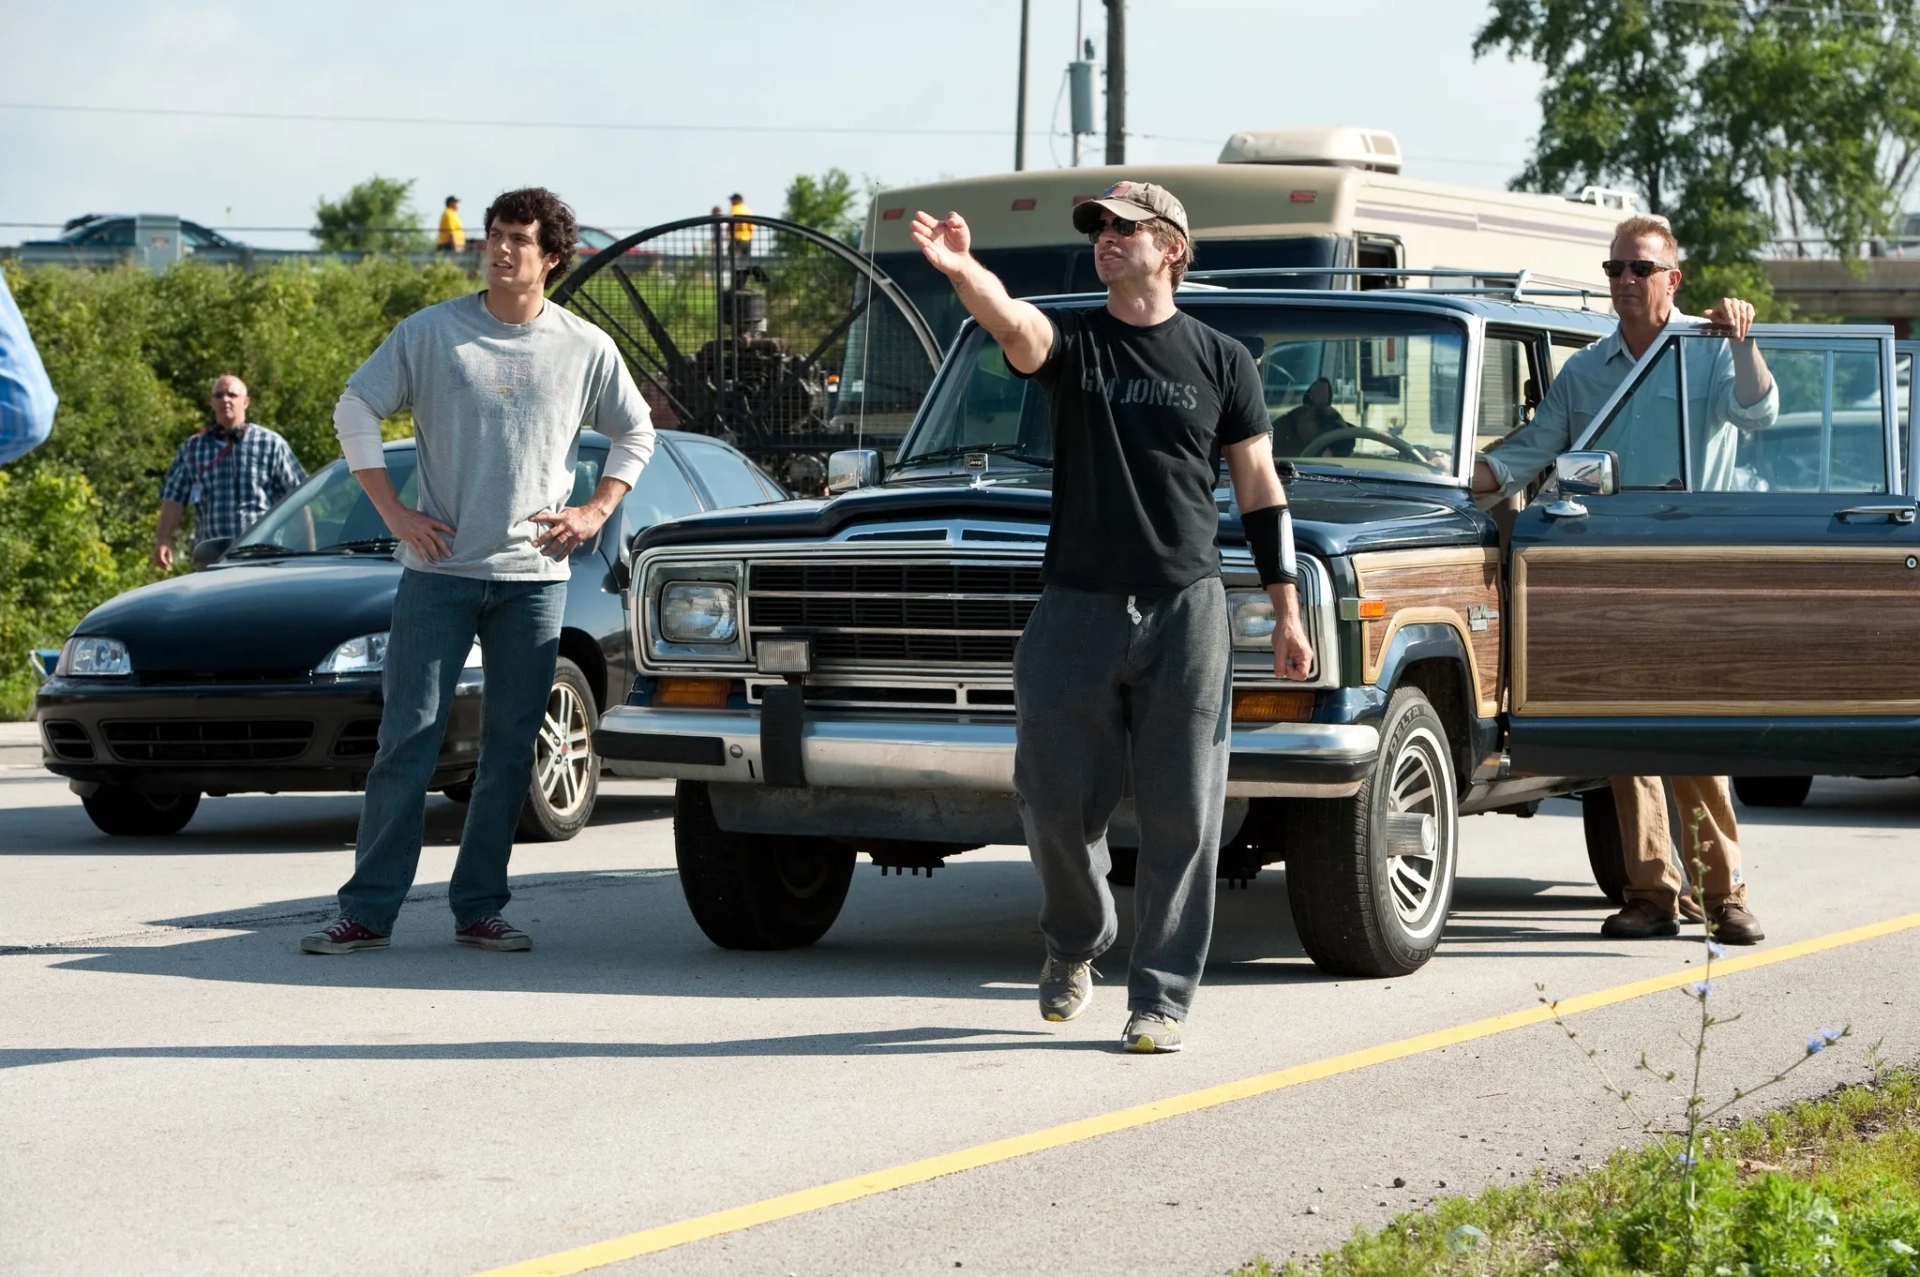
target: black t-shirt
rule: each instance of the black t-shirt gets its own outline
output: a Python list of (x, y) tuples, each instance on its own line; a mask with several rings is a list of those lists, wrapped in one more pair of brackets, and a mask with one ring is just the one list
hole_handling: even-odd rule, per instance
[(1151, 327), (1125, 324), (1103, 308), (1048, 310), (1055, 336), (1047, 361), (1032, 376), (1048, 395), (1053, 421), (1053, 503), (1043, 578), (1049, 584), (1110, 593), (1175, 592), (1218, 570), (1218, 511), (1213, 495), (1222, 447), (1271, 431), (1256, 367), (1247, 347), (1182, 312)]

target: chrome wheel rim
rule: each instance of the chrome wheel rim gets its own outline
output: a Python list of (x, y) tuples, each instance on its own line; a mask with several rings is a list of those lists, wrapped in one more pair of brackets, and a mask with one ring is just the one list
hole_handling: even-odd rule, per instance
[(1424, 727), (1411, 731), (1394, 760), (1388, 780), (1385, 808), (1382, 817), (1386, 884), (1398, 921), (1415, 938), (1423, 938), (1445, 922), (1444, 902), (1449, 894), (1457, 832), (1450, 773), (1443, 743)]
[(591, 721), (586, 704), (569, 684), (557, 681), (552, 689), (536, 742), (535, 783), (551, 813), (562, 820), (577, 815), (591, 794), (592, 769), (595, 764), (591, 743)]

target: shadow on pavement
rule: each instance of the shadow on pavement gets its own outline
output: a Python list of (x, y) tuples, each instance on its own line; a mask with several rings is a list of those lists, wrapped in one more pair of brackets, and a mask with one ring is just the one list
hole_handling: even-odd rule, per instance
[(0, 1049), (0, 1069), (101, 1059), (417, 1061), (785, 1057), (957, 1053), (1021, 1050), (1117, 1051), (1117, 1044), (1060, 1038), (1045, 1030), (1022, 1030), (928, 1027), (920, 1028), (688, 1043), (499, 1041), (387, 1044), (343, 1043), (20, 1049)]
[[(56, 802), (39, 806), (8, 807), (0, 831), (0, 856), (220, 855), (331, 852), (355, 844), (361, 800), (357, 793), (248, 794), (204, 799), (185, 831), (169, 837), (113, 837), (100, 832), (87, 817), (78, 798), (63, 793)], [(589, 826), (596, 827), (672, 818), (672, 797), (601, 792)], [(436, 794), (427, 799), (425, 832), (428, 845), (457, 844), (467, 808)]]

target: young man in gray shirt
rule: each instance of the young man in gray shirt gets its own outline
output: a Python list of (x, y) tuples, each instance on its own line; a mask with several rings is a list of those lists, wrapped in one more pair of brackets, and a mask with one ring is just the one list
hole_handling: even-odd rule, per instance
[[(460, 671), (476, 637), (485, 660), (482, 747), (450, 891), (456, 942), (494, 950), (528, 950), (532, 940), (500, 915), (509, 898), (507, 867), (516, 820), (530, 785), (537, 733), (552, 685), (572, 551), (591, 538), (637, 479), (655, 443), (648, 410), (612, 340), (595, 326), (545, 301), (545, 282), (571, 262), (577, 230), (572, 211), (548, 190), (531, 188), (504, 193), (485, 211), (487, 290), (427, 308), (405, 319), (349, 381), (334, 418), (345, 458), (400, 545), (395, 556), (404, 567), (385, 656), (379, 749), (367, 781), (353, 876), (339, 891), (340, 918), (301, 941), (306, 953), (335, 954), (385, 946), (418, 864), (425, 800)], [(379, 423), (407, 407), (415, 413), (417, 509), (402, 504), (385, 468)], [(602, 479), (585, 506), (563, 507), (572, 489), (578, 439), (583, 422), (613, 439)]]

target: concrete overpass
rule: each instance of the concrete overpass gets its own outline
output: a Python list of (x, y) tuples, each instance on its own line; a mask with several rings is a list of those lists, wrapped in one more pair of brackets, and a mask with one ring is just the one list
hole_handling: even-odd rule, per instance
[(1865, 258), (1851, 268), (1842, 260), (1827, 258), (1786, 258), (1767, 261), (1775, 297), (1793, 304), (1801, 316), (1892, 323), (1904, 339), (1908, 334), (1913, 320), (1920, 317), (1920, 255), (1913, 256)]

